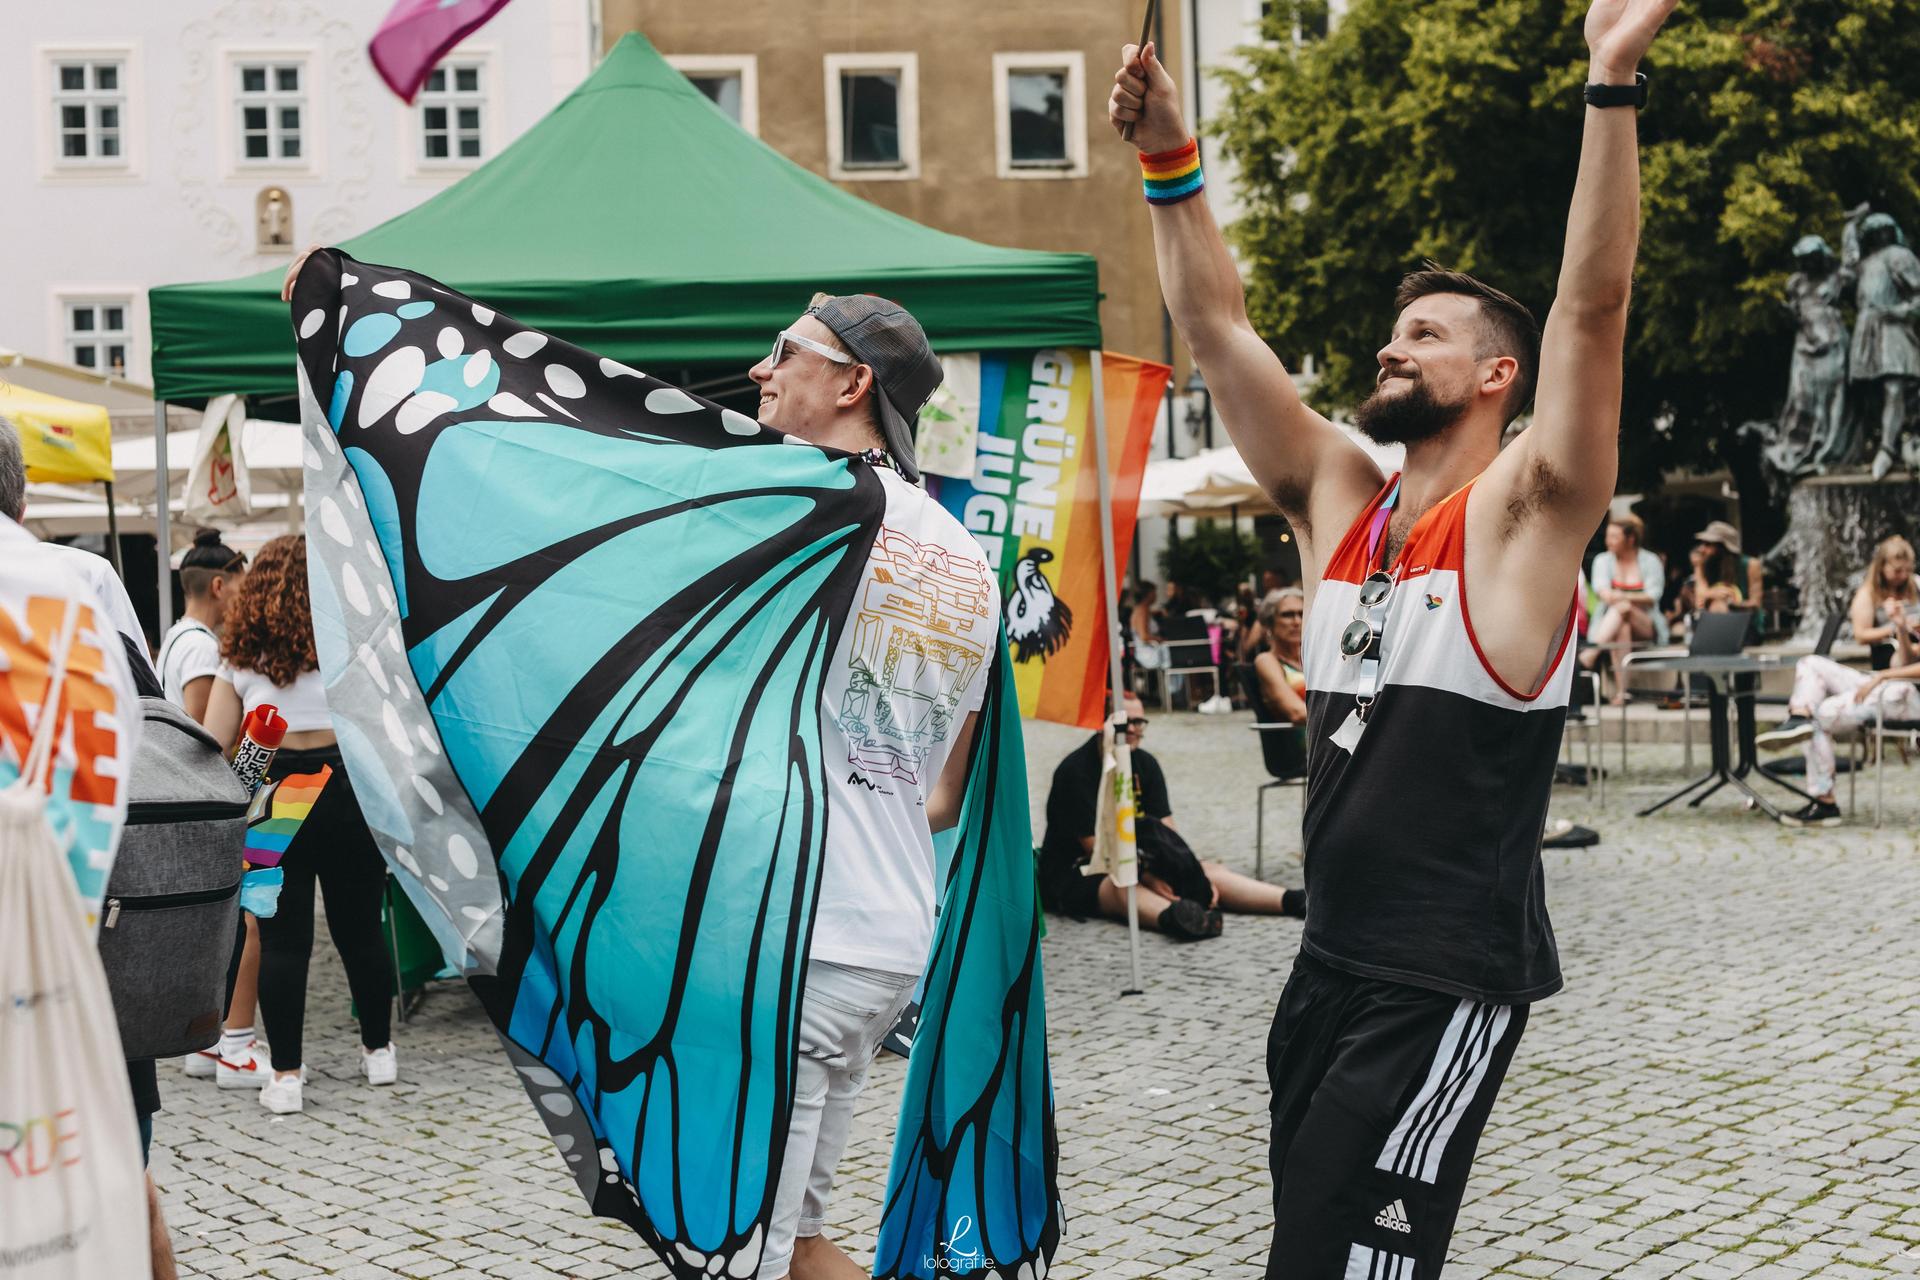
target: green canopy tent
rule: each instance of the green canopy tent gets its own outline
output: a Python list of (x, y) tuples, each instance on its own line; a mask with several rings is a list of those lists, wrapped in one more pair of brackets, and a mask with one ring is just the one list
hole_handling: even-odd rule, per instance
[[(813, 291), (881, 293), (912, 310), (942, 351), (1099, 345), (1097, 264), (1091, 256), (993, 247), (928, 228), (842, 191), (742, 131), (638, 35), (627, 35), (583, 84), (504, 152), (441, 194), (340, 246), (356, 258), (427, 273), (539, 329), (641, 368), (746, 367), (766, 352), (776, 331), (803, 310)], [(294, 343), (276, 269), (232, 281), (159, 287), (150, 293), (154, 383), (160, 401), (195, 401), (231, 391), (263, 398), (293, 394)]]

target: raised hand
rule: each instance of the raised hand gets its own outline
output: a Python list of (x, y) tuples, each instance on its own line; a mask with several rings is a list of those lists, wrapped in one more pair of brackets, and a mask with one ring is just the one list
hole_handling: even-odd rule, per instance
[(1132, 142), (1141, 152), (1152, 153), (1172, 150), (1183, 146), (1190, 139), (1179, 110), (1177, 87), (1158, 57), (1153, 41), (1143, 47), (1129, 44), (1122, 49), (1122, 65), (1115, 75), (1109, 106), (1109, 121), (1118, 133), (1130, 122), (1135, 126)]
[(302, 251), (290, 264), (284, 277), (281, 298), (283, 302), (291, 300), (298, 274), (310, 256), (324, 246), (312, 244)]
[(1679, 0), (1593, 0), (1585, 22), (1585, 35), (1593, 62), (1595, 82), (1627, 83), (1632, 80), (1635, 70), (1663, 24), (1676, 7)]

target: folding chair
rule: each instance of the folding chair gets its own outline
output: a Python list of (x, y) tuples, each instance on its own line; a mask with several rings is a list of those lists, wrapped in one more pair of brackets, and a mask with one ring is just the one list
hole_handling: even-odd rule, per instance
[[(1250, 727), (1259, 734), (1264, 764), (1270, 780), (1256, 787), (1256, 878), (1262, 878), (1264, 853), (1264, 805), (1267, 793), (1276, 788), (1300, 787), (1303, 799), (1307, 776), (1307, 743), (1305, 726), (1287, 722), (1259, 721)], [(1268, 714), (1257, 673), (1251, 664), (1236, 664), (1235, 672), (1244, 694), (1258, 717)]]

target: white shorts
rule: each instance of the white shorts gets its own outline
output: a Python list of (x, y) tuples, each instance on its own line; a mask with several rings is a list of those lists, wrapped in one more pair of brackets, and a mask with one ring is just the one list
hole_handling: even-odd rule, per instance
[(817, 1235), (822, 1231), (834, 1174), (847, 1144), (854, 1106), (880, 1044), (909, 1003), (919, 976), (809, 961), (801, 1010), (793, 1113), (762, 1260), (757, 1273), (759, 1280), (776, 1280), (789, 1274), (796, 1237)]

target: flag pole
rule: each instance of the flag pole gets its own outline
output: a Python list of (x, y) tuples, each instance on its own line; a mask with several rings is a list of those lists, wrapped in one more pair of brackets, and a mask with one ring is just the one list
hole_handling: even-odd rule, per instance
[[(1090, 352), (1092, 382), (1093, 428), (1098, 478), (1099, 514), (1109, 656), (1110, 721), (1124, 717), (1123, 663), (1119, 622), (1117, 558), (1112, 525), (1112, 476), (1109, 461), (1106, 401), (1101, 351), (1097, 347)], [(1134, 996), (1142, 992), (1137, 891), (1137, 870), (1126, 885), (1131, 971), (1131, 983), (1121, 994)], [(1130, 768), (1123, 737), (1117, 752), (1124, 767)]]

